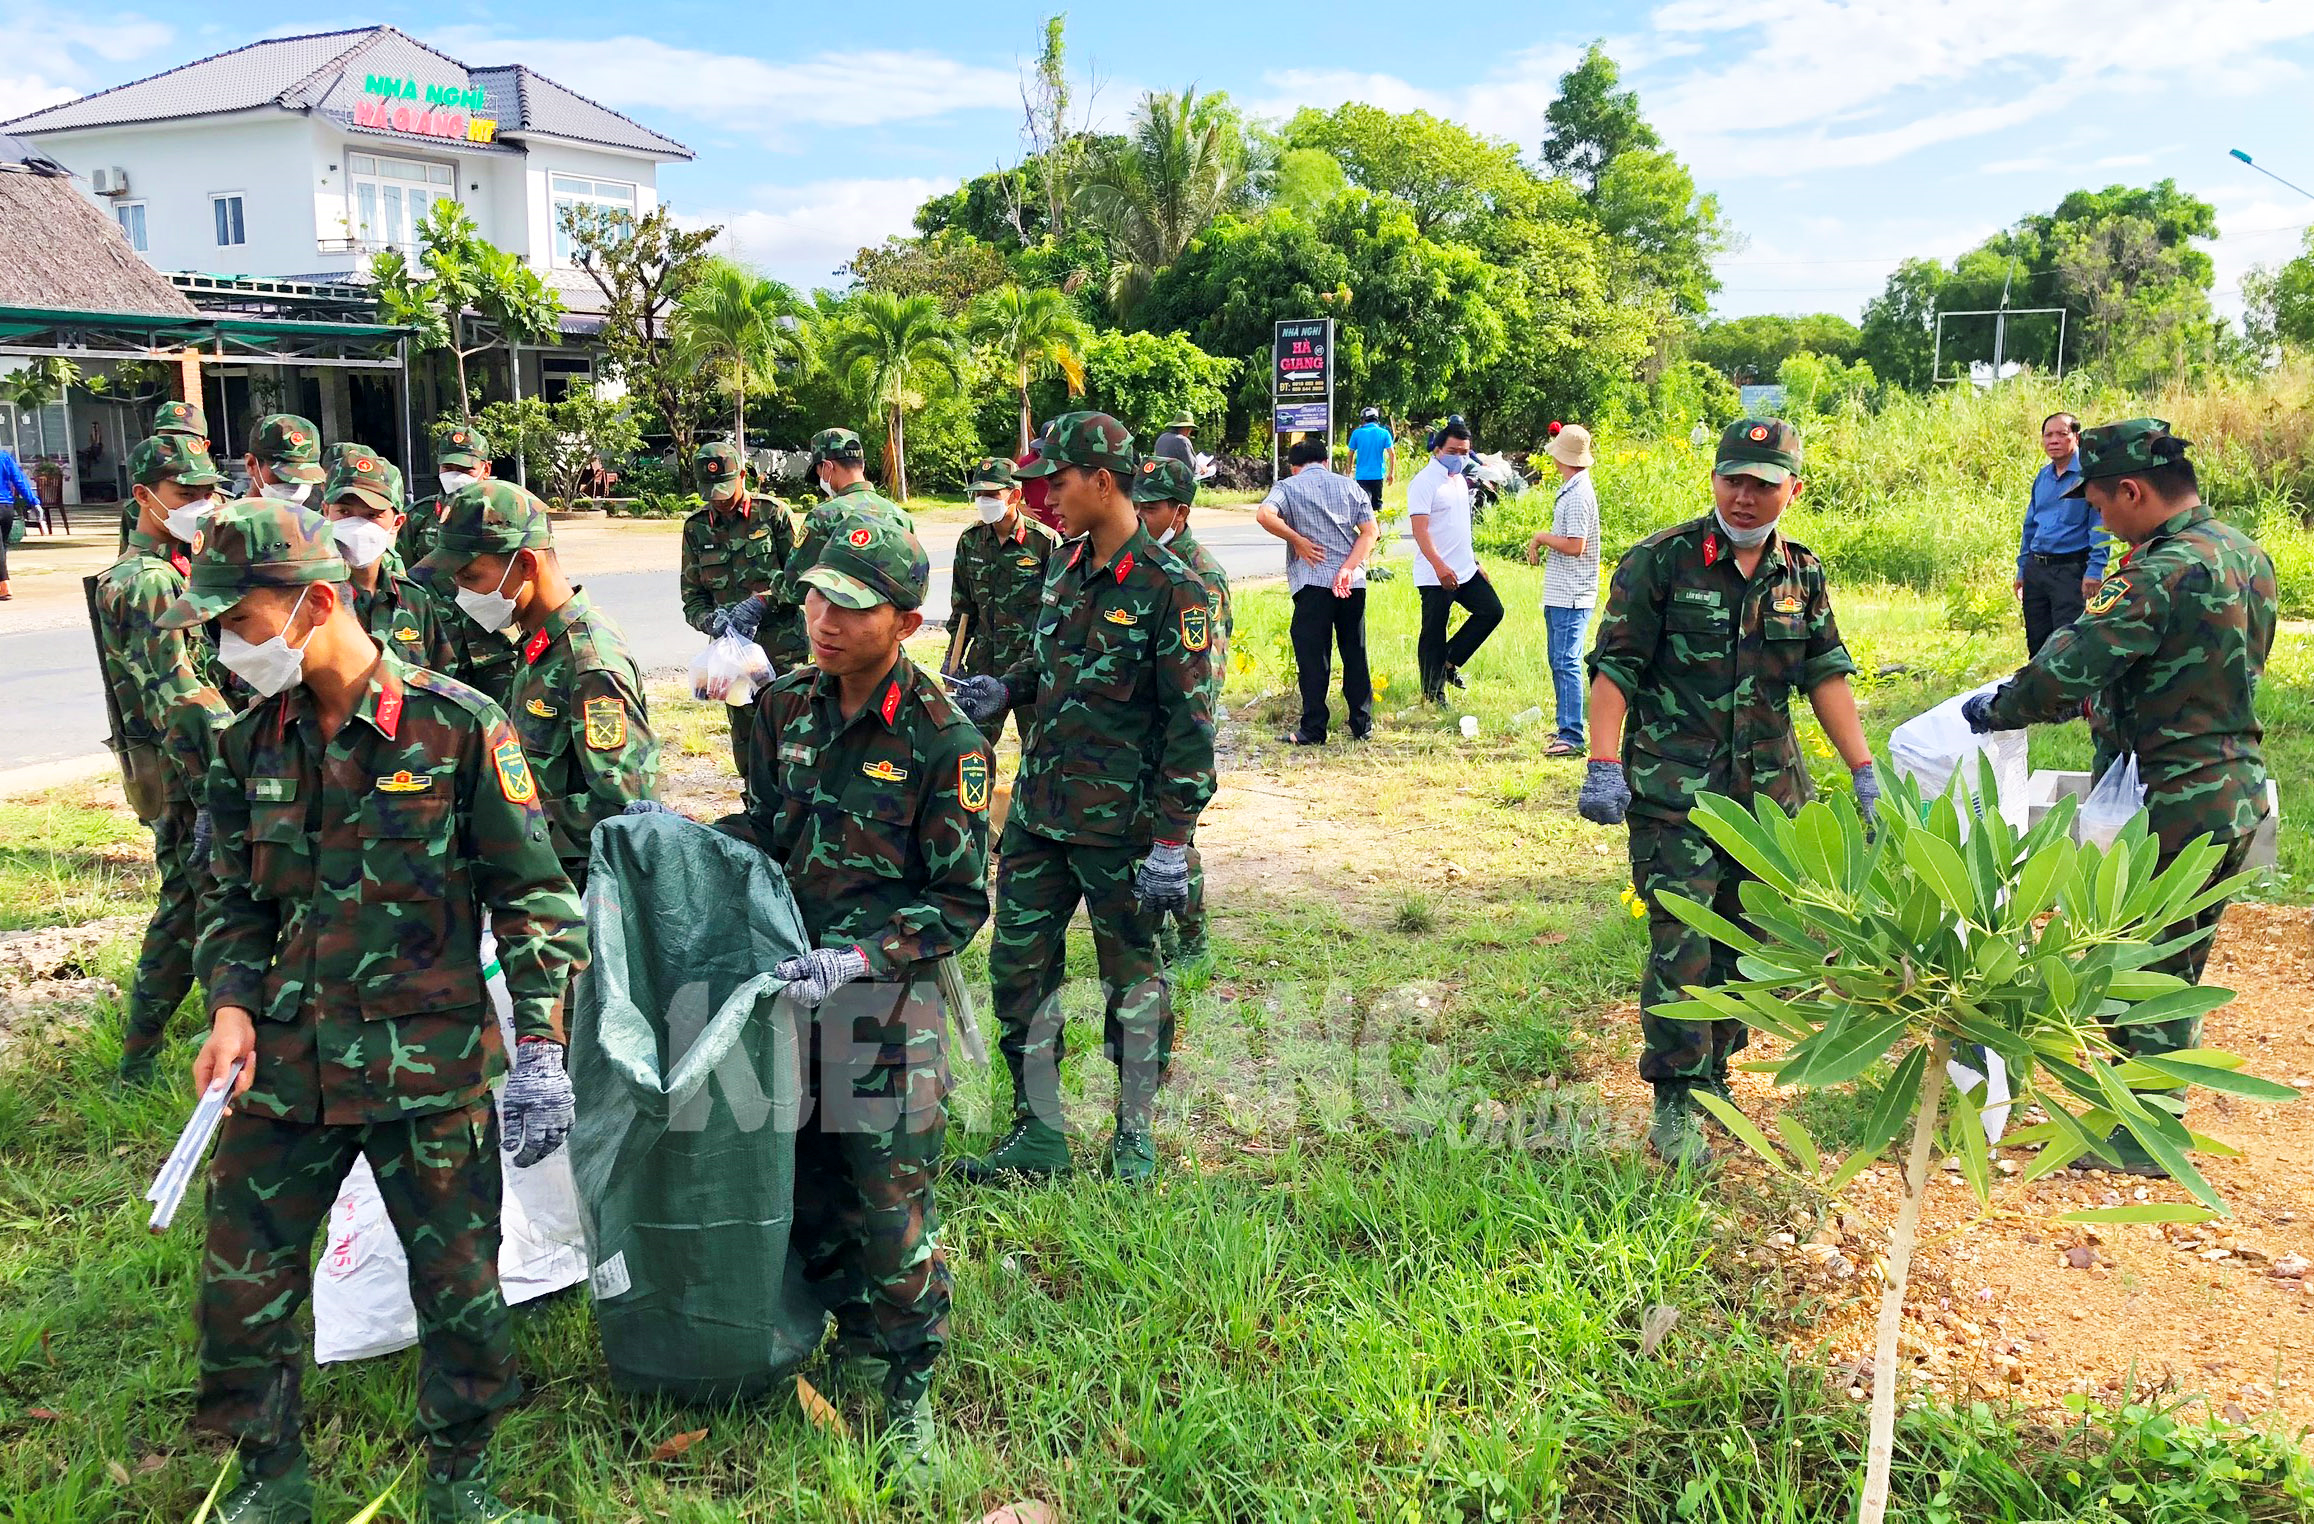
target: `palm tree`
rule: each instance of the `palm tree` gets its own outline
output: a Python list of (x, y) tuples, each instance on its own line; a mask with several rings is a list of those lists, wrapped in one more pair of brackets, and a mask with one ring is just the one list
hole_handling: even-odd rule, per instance
[(904, 449), (904, 414), (925, 400), (917, 382), (935, 373), (954, 383), (962, 380), (962, 358), (955, 333), (935, 298), (926, 294), (904, 296), (871, 288), (848, 303), (835, 322), (824, 352), (828, 371), (850, 384), (863, 384), (870, 401), (882, 410), (886, 421), (885, 458), (887, 481), (893, 486), (895, 499), (904, 502), (908, 495)]
[(1148, 92), (1137, 107), (1129, 136), (1094, 169), (1076, 193), (1080, 206), (1108, 235), (1115, 253), (1110, 275), (1110, 296), (1120, 313), (1130, 310), (1147, 288), (1216, 217), (1237, 203), (1248, 156), (1239, 116), (1222, 95), (1198, 96), (1194, 88), (1179, 93)]
[(674, 349), (682, 364), (716, 373), (718, 387), (733, 399), (734, 409), (733, 444), (745, 452), (745, 405), (752, 384), (776, 395), (778, 360), (803, 358), (800, 331), (791, 321), (801, 308), (793, 289), (726, 259), (715, 259), (682, 298), (674, 313)]
[(973, 309), (966, 326), (973, 339), (989, 344), (1013, 373), (1019, 395), (1020, 453), (1027, 452), (1032, 430), (1029, 389), (1033, 381), (1058, 371), (1065, 379), (1070, 397), (1081, 395), (1085, 384), (1083, 350), (1089, 342), (1089, 330), (1062, 293), (1049, 287), (1027, 290), (1010, 282), (985, 293)]

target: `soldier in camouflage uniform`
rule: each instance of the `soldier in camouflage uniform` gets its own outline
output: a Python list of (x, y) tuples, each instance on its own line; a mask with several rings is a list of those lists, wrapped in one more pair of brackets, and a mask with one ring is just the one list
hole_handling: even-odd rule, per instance
[(864, 515), (832, 538), (818, 565), (802, 572), (816, 666), (778, 680), (757, 702), (750, 811), (720, 824), (763, 848), (783, 867), (817, 951), (779, 966), (790, 996), (815, 1009), (806, 1082), (812, 1111), (796, 1142), (795, 1244), (811, 1281), (834, 1316), (845, 1377), (880, 1399), (883, 1425), (904, 1481), (926, 1481), (934, 1435), (927, 1392), (931, 1368), (946, 1339), (951, 1279), (938, 1245), (933, 1185), (946, 1129), (945, 1020), (934, 965), (962, 951), (986, 919), (985, 862), (991, 763), (983, 738), (901, 646), (920, 626), (929, 563), (916, 537), (884, 518)]
[[(684, 621), (713, 640), (729, 633), (756, 640), (776, 673), (788, 672), (810, 659), (799, 607), (785, 601), (783, 573), (796, 549), (793, 521), (786, 506), (772, 494), (753, 495), (746, 487), (744, 460), (733, 444), (718, 442), (701, 447), (694, 465), (708, 493), (708, 504), (685, 520), (679, 578)], [(753, 708), (727, 706), (735, 770), (744, 784), (748, 777)]]
[(254, 496), (314, 505), (326, 475), (320, 463), (321, 445), (319, 431), (311, 421), (297, 415), (273, 414), (260, 418), (244, 461)]
[[(572, 1120), (560, 1012), (569, 976), (586, 955), (577, 899), (555, 860), (524, 754), (497, 707), (461, 684), (381, 651), (355, 617), (331, 533), (320, 516), (290, 503), (246, 501), (216, 511), (194, 556), (187, 592), (163, 618), (172, 629), (220, 619), (227, 662), (264, 697), (220, 733), (206, 792), (216, 823), (216, 889), (204, 905), (199, 961), (208, 972), (212, 1031), (193, 1069), (196, 1093), (245, 1062), (207, 1174), (207, 1230), (199, 1293), (200, 1364), (196, 1424), (238, 1442), (242, 1479), (218, 1517), (283, 1524), (312, 1517), (299, 1409), (305, 1354), (297, 1317), (311, 1287), (309, 1256), (344, 1175), (365, 1156), (408, 1256), (421, 1345), (417, 1414), (428, 1457), (422, 1516), (433, 1521), (534, 1520), (492, 1498), (482, 1467), (499, 1411), (518, 1395), (510, 1322), (499, 1288), (501, 1123), (514, 1164), (532, 1164), (558, 1147)], [(488, 1087), (509, 1065), (477, 951), (486, 911), (511, 1000), (517, 1047), (499, 1115)]]
[[(153, 432), (156, 436), (169, 435), (198, 441), (203, 450), (209, 449), (209, 415), (201, 411), (200, 403), (191, 402), (165, 402), (153, 409)], [(129, 536), (137, 532), (137, 495), (132, 489), (127, 502), (121, 504), (121, 533), (119, 550), (129, 549)]]
[(214, 736), (233, 716), (211, 679), (209, 643), (199, 631), (164, 628), (161, 620), (185, 588), (181, 541), (170, 532), (171, 516), (188, 535), (198, 532), (190, 521), (223, 481), (203, 440), (178, 435), (158, 435), (141, 442), (131, 456), (132, 498), (141, 516), (123, 554), (95, 584), (100, 666), (121, 717), (124, 744), (140, 757), (133, 770), (142, 777), (155, 762), (162, 798), (133, 800), (153, 830), (160, 891), (143, 942), (128, 1008), (120, 1071), (125, 1081), (149, 1078), (167, 1021), (193, 987), (196, 909), (209, 872), (197, 809), (214, 749)]
[(641, 675), (616, 624), (564, 577), (555, 553), (547, 504), (514, 483), (489, 479), (457, 492), (424, 565), (485, 632), (512, 624), (519, 632), (519, 665), (507, 711), (527, 754), (556, 850), (574, 884), (584, 888), (593, 827), (633, 802), (655, 796), (660, 751), (649, 722)]
[[(1029, 658), (1050, 555), (1060, 536), (1022, 511), (1022, 495), (1012, 461), (989, 457), (977, 463), (966, 485), (975, 498), (980, 519), (957, 537), (952, 566), (950, 630), (963, 632), (963, 647), (953, 658), (953, 672), (997, 677)], [(1006, 712), (997, 713), (987, 734), (992, 747), (1000, 739)], [(1028, 743), (1029, 713), (1013, 714), (1024, 750)]]
[(841, 427), (820, 430), (811, 441), (808, 471), (827, 499), (806, 516), (784, 580), (786, 601), (801, 607), (809, 591), (800, 581), (800, 574), (814, 565), (838, 525), (862, 512), (883, 514), (912, 534), (916, 530), (912, 517), (904, 509), (876, 491), (866, 478), (864, 448), (857, 433)]
[(406, 565), (415, 569), (432, 548), (448, 510), (448, 500), (465, 486), (493, 475), (490, 451), (485, 435), (469, 423), (453, 428), (443, 436), (435, 452), (441, 491), (413, 502), (398, 535), (397, 549)]
[(395, 652), (407, 664), (454, 676), (460, 666), (458, 632), (451, 620), (468, 625), (453, 608), (446, 608), (408, 577), (392, 547), (403, 517), (398, 487), (383, 458), (356, 445), (346, 452), (324, 489), (323, 515), (333, 524), (332, 537), (348, 566), (356, 616), (374, 639)]
[[(2031, 661), (1995, 693), (1974, 698), (1963, 709), (1980, 732), (2072, 719), (2092, 699), (2105, 726), (2096, 766), (2101, 772), (2125, 754), (2135, 758), (2162, 870), (2188, 843), (2207, 834), (2226, 854), (2216, 878), (2240, 872), (2266, 807), (2266, 776), (2254, 693), (2276, 633), (2276, 572), (2266, 552), (2245, 533), (2215, 518), (2201, 499), (2187, 447), (2161, 419), (2141, 418), (2085, 430), (2080, 437), (2081, 474), (2072, 494), (2086, 496), (2109, 530), (2129, 546), (2073, 623), (2054, 632)], [(2198, 983), (2223, 901), (2164, 933), (2164, 940), (2196, 939), (2153, 968)], [(2200, 1019), (2118, 1027), (2113, 1036), (2127, 1053), (2163, 1054), (2198, 1045)], [(2123, 1132), (2124, 1167), (2158, 1170)]]
[(1081, 411), (1056, 420), (1047, 449), (1024, 473), (1052, 477), (1054, 498), (1074, 536), (1046, 582), (1031, 656), (1001, 676), (956, 679), (959, 706), (978, 724), (1004, 705), (1033, 706), (1036, 718), (1001, 841), (996, 920), (989, 958), (993, 998), (1014, 1090), (1014, 1125), (995, 1149), (963, 1170), (971, 1179), (1053, 1174), (1070, 1163), (1059, 1104), (1066, 927), (1081, 899), (1091, 922), (1105, 1001), (1105, 1049), (1120, 1069), (1116, 1127), (1108, 1153), (1116, 1178), (1137, 1183), (1155, 1176), (1152, 1109), (1172, 1051), (1173, 1022), (1169, 986), (1160, 971), (1157, 940), (1162, 915), (1187, 905), (1187, 841), (1214, 788), (1211, 605), (1197, 574), (1140, 527), (1130, 496), (1138, 464), (1131, 434), (1109, 415)]
[(1618, 563), (1591, 657), (1592, 758), (1578, 806), (1585, 818), (1604, 825), (1628, 821), (1632, 877), (1648, 909), (1651, 951), (1642, 987), (1642, 1075), (1655, 1089), (1651, 1142), (1666, 1162), (1700, 1162), (1708, 1156), (1690, 1091), (1699, 1086), (1727, 1098), (1727, 1063), (1747, 1040), (1741, 1021), (1684, 1022), (1654, 1014), (1683, 999), (1685, 986), (1716, 986), (1733, 978), (1735, 954), (1673, 917), (1660, 903), (1663, 891), (1677, 891), (1740, 923), (1743, 870), (1688, 819), (1698, 795), (1715, 791), (1749, 807), (1762, 795), (1793, 811), (1809, 798), (1810, 782), (1788, 711), (1794, 693), (1805, 695), (1854, 779), (1859, 804), (1868, 817), (1880, 792), (1848, 679), (1856, 669), (1838, 634), (1822, 564), (1805, 547), (1782, 536), (1775, 523), (1800, 489), (1801, 439), (1789, 422), (1743, 419), (1723, 432), (1712, 471), (1715, 512), (1647, 537)]
[[(1132, 493), (1145, 532), (1191, 567), (1206, 590), (1212, 626), (1210, 702), (1218, 722), (1233, 624), (1228, 574), (1216, 556), (1194, 538), (1188, 513), (1195, 500), (1196, 481), (1191, 467), (1170, 456), (1144, 459)], [(1167, 967), (1204, 971), (1212, 965), (1201, 863), (1193, 832), (1188, 850), (1189, 874), (1187, 907), (1168, 919), (1160, 937)]]

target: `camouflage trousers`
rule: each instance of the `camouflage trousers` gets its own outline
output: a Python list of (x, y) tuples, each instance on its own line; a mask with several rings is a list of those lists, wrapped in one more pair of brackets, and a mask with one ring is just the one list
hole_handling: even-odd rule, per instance
[(735, 770), (742, 787), (743, 803), (751, 809), (753, 802), (750, 784), (750, 760), (755, 717), (753, 705), (725, 705), (729, 721), (731, 749)]
[(1000, 1046), (1014, 1086), (1015, 1107), (1057, 1128), (1064, 1122), (1058, 1093), (1066, 1024), (1058, 997), (1066, 974), (1066, 931), (1080, 900), (1091, 924), (1104, 1001), (1104, 1054), (1119, 1066), (1119, 1125), (1146, 1130), (1172, 1052), (1174, 1024), (1169, 987), (1160, 970), (1157, 917), (1142, 912), (1132, 888), (1135, 871), (1147, 847), (1064, 844), (1020, 827), (1015, 817), (1004, 829), (989, 957), (992, 1001), (1001, 1026)]
[(123, 1052), (132, 1055), (149, 1053), (163, 1042), (166, 1025), (194, 985), (193, 959), (199, 894), (207, 877), (207, 864), (194, 861), (192, 846), (196, 808), (191, 801), (172, 800), (152, 826), (159, 885), (155, 909), (144, 934), (128, 1008)]
[[(2195, 943), (2151, 965), (2152, 969), (2198, 985), (2206, 966), (2216, 926), (2229, 901), (2221, 901), (2188, 920), (2167, 927), (2160, 938), (2165, 942), (2200, 933)], [(2199, 1044), (2202, 1020), (2198, 1017), (2111, 1029), (2114, 1040), (2131, 1054), (2163, 1054), (2192, 1048)], [(2225, 850), (2225, 858), (2212, 875), (2212, 882), (2241, 873), (2254, 840), (2251, 836), (2213, 838), (2213, 844)], [(2157, 860), (2157, 871), (2166, 871), (2176, 854), (2164, 850)]]
[(1667, 889), (1691, 898), (1742, 924), (1739, 888), (1747, 874), (1696, 826), (1632, 818), (1629, 827), (1632, 879), (1648, 910), (1650, 952), (1641, 988), (1643, 1051), (1638, 1065), (1641, 1077), (1656, 1085), (1724, 1078), (1730, 1058), (1749, 1041), (1745, 1024), (1732, 1019), (1693, 1023), (1654, 1016), (1658, 1008), (1685, 1000), (1686, 985), (1720, 985), (1735, 978), (1736, 953), (1680, 922), (1661, 905), (1659, 895)]
[(510, 1322), (498, 1279), (502, 1177), (495, 1107), (484, 1104), (364, 1126), (277, 1121), (239, 1110), (225, 1119), (207, 1175), (206, 1241), (198, 1293), (200, 1370), (195, 1425), (239, 1441), (249, 1452), (277, 1454), (299, 1444), (306, 1337), (297, 1317), (311, 1290), (313, 1244), (356, 1157), (367, 1156), (387, 1211), (408, 1256), (421, 1348), (417, 1416), (433, 1476), (459, 1478), (475, 1474), (499, 1411), (518, 1395)]
[(946, 1132), (945, 1015), (935, 987), (927, 979), (914, 984), (856, 983), (838, 990), (814, 1013), (806, 1078), (809, 1112), (797, 1135), (793, 1243), (815, 1296), (836, 1320), (839, 1347), (847, 1354), (873, 1354), (888, 1363), (886, 1396), (906, 1402), (923, 1393), (946, 1339), (953, 1283), (938, 1241), (939, 1219), (933, 1189)]

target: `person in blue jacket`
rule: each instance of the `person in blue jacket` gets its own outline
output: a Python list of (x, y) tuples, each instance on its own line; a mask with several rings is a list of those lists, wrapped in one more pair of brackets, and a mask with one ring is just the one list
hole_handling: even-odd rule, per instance
[(14, 532), (17, 515), (16, 504), (19, 497), (29, 508), (38, 508), (39, 501), (35, 487), (25, 474), (12, 450), (0, 445), (0, 602), (11, 599), (7, 558), (8, 543)]

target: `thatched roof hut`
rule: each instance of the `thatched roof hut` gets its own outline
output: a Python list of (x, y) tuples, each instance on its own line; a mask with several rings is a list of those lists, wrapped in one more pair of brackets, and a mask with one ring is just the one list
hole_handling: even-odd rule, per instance
[(0, 135), (0, 225), (15, 230), (8, 257), (0, 260), (0, 308), (197, 318), (198, 312), (169, 281), (138, 255), (115, 222), (77, 190), (64, 167), (20, 140)]

